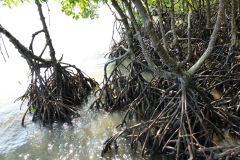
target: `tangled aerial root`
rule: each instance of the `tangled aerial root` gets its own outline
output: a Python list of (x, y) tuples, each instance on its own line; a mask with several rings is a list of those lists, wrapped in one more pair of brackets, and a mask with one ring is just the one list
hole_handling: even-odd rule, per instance
[[(144, 74), (146, 70), (144, 58), (137, 58), (141, 63), (132, 60), (127, 66), (123, 64), (124, 59), (116, 60), (113, 70), (108, 77), (105, 75), (103, 86), (99, 91), (99, 98), (92, 104), (91, 108), (103, 108), (107, 111), (112, 112), (117, 110), (121, 110), (125, 111), (125, 115), (118, 127), (127, 124), (125, 129), (123, 129), (106, 140), (103, 146), (102, 156), (110, 149), (112, 144), (117, 148), (117, 139), (122, 136), (130, 139), (131, 147), (134, 151), (140, 148), (142, 155), (149, 154), (162, 154), (174, 156), (178, 159), (194, 159), (198, 158), (203, 159), (226, 159), (240, 157), (240, 149), (239, 145), (219, 146), (213, 141), (213, 136), (217, 136), (226, 142), (223, 132), (224, 129), (238, 137), (240, 133), (240, 56), (237, 47), (230, 49), (229, 39), (223, 38), (228, 36), (226, 32), (220, 31), (219, 39), (211, 55), (203, 66), (199, 70), (188, 82), (178, 79), (166, 79), (160, 75), (154, 76), (150, 82)], [(200, 33), (197, 26), (193, 32), (196, 39), (191, 49), (196, 53), (203, 53), (208, 42), (209, 36), (205, 35), (205, 31)], [(148, 42), (149, 39), (145, 38), (146, 45), (151, 52), (152, 58), (157, 65), (164, 69), (168, 69), (162, 63), (156, 55)], [(126, 41), (123, 40), (114, 46), (115, 50), (109, 56), (113, 57), (125, 54), (122, 49), (117, 49), (120, 45), (124, 46)], [(137, 40), (133, 39), (136, 57), (141, 57), (142, 51)], [(196, 61), (198, 56), (194, 55), (192, 59), (183, 67), (187, 70)], [(140, 123), (130, 126), (126, 123), (135, 118)], [(169, 51), (172, 56), (177, 57), (178, 53), (173, 49)], [(186, 50), (183, 40), (182, 43), (182, 50)]]
[(47, 123), (52, 124), (55, 120), (62, 121), (66, 121), (71, 124), (71, 115), (78, 115), (78, 107), (83, 101), (87, 99), (88, 94), (98, 85), (97, 82), (90, 78), (85, 76), (83, 72), (79, 69), (74, 66), (64, 63), (60, 63), (65, 66), (58, 65), (56, 70), (52, 67), (46, 68), (42, 73), (38, 70), (31, 68), (31, 82), (25, 94), (16, 100), (22, 100), (29, 99), (28, 104), (28, 108), (25, 113), (22, 120), (22, 125), (24, 125), (24, 121), (27, 111), (33, 112), (32, 120), (40, 119), (44, 125)]
[[(212, 140), (214, 134), (225, 141), (221, 128), (229, 129), (232, 134), (233, 133), (238, 136), (240, 135), (240, 120), (239, 116), (240, 96), (239, 88), (240, 84), (239, 74), (236, 74), (240, 67), (239, 65), (234, 65), (228, 69), (211, 68), (211, 72), (203, 72), (192, 78), (191, 83), (187, 84), (181, 81), (175, 80), (167, 80), (158, 76), (153, 78), (150, 82), (146, 81), (138, 71), (137, 73), (133, 66), (129, 71), (128, 76), (124, 75), (118, 67), (118, 62), (115, 68), (110, 76), (111, 80), (107, 81), (100, 92), (100, 97), (94, 102), (93, 106), (97, 107), (102, 106), (106, 110), (111, 112), (115, 110), (125, 110), (126, 113), (119, 127), (127, 123), (127, 119), (131, 120), (134, 116), (139, 120), (144, 120), (144, 122), (131, 126), (117, 133), (108, 139), (104, 144), (102, 155), (109, 150), (112, 143), (117, 143), (117, 139), (123, 135), (131, 141), (131, 146), (135, 151), (138, 147), (140, 141), (141, 151), (142, 155), (149, 153), (151, 155), (154, 153), (164, 153), (181, 158), (190, 158), (192, 159), (197, 157), (206, 159), (211, 158), (215, 159), (239, 156), (239, 146), (217, 146)], [(220, 98), (215, 96), (212, 91), (217, 91), (221, 92)], [(217, 75), (218, 79), (214, 79)]]

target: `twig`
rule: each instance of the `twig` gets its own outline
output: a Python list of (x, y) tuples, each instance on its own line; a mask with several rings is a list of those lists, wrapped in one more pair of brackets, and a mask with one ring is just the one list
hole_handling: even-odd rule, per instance
[(0, 32), (0, 37), (2, 40), (3, 45), (6, 53), (9, 59), (9, 55), (6, 48), (3, 38)]

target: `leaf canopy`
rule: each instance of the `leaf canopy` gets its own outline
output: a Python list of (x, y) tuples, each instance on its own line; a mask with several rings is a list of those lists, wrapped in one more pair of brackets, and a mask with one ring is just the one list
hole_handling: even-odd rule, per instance
[(0, 0), (0, 4), (1, 2), (3, 6), (9, 6), (7, 7), (11, 8), (12, 4), (16, 6), (18, 6), (19, 3), (29, 2), (29, 0)]
[(80, 17), (85, 18), (89, 18), (91, 19), (98, 18), (98, 16), (97, 12), (99, 7), (100, 7), (100, 3), (104, 3), (103, 4), (108, 2), (108, 0), (57, 0), (61, 3), (62, 7), (62, 12), (69, 16), (72, 16), (73, 19), (79, 19)]

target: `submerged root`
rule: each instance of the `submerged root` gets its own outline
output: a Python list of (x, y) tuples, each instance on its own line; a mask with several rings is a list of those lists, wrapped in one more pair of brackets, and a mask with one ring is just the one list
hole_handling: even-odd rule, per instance
[(83, 101), (87, 99), (88, 94), (98, 85), (96, 81), (88, 77), (79, 69), (74, 66), (65, 63), (61, 63), (62, 65), (58, 64), (56, 70), (51, 67), (46, 68), (45, 70), (40, 73), (40, 69), (38, 70), (32, 68), (30, 74), (31, 82), (25, 94), (16, 100), (24, 100), (28, 99), (28, 107), (23, 117), (22, 121), (22, 125), (24, 125), (24, 121), (26, 114), (28, 111), (33, 113), (32, 118), (33, 122), (40, 118), (44, 126), (46, 123), (51, 124), (56, 120), (61, 121), (66, 121), (71, 124), (71, 115), (78, 115), (78, 110), (79, 106)]
[[(234, 106), (227, 108), (219, 107), (219, 103), (213, 98), (207, 98), (208, 90), (204, 90), (191, 84), (187, 85), (179, 81), (171, 82), (158, 77), (156, 77), (148, 83), (140, 74), (130, 69), (129, 76), (116, 74), (109, 85), (101, 91), (103, 100), (98, 99), (95, 103), (96, 106), (104, 105), (106, 110), (111, 111), (118, 109), (124, 110), (127, 112), (119, 126), (123, 126), (129, 120), (134, 118), (144, 120), (144, 122), (128, 127), (109, 138), (104, 144), (102, 152), (102, 155), (108, 151), (113, 141), (116, 145), (118, 137), (123, 136), (130, 139), (131, 146), (135, 151), (139, 146), (140, 142), (141, 155), (149, 154), (152, 156), (153, 153), (166, 153), (173, 156), (176, 155), (177, 158), (188, 158), (192, 159), (197, 157), (206, 159), (210, 158), (217, 159), (228, 156), (232, 157), (239, 156), (239, 146), (227, 146), (225, 151), (220, 147), (214, 147), (216, 144), (211, 140), (214, 134), (225, 141), (225, 138), (222, 132), (222, 128), (230, 129), (232, 133), (239, 134), (240, 118), (235, 113), (231, 112), (238, 107)], [(227, 104), (236, 103), (236, 98), (239, 106), (239, 97), (233, 96), (232, 99), (228, 99)], [(116, 87), (116, 82), (119, 82), (120, 78), (125, 78), (121, 81), (125, 83)], [(235, 85), (231, 86), (233, 90)]]
[[(185, 90), (187, 89), (183, 85), (180, 89), (178, 85), (178, 91), (174, 90), (170, 90), (175, 94), (171, 95), (165, 95), (161, 97), (157, 106), (150, 119), (150, 120), (138, 124), (130, 127), (118, 133), (113, 136), (104, 144), (103, 153), (107, 151), (112, 142), (116, 141), (118, 137), (124, 134), (127, 138), (131, 139), (131, 147), (136, 150), (140, 141), (142, 155), (148, 153), (152, 155), (154, 153), (166, 153), (170, 155), (176, 155), (183, 158), (191, 158), (202, 156), (207, 159), (211, 156), (215, 157), (219, 157), (219, 155), (215, 152), (211, 155), (207, 152), (206, 148), (214, 145), (211, 139), (214, 133), (220, 137), (220, 138), (224, 139), (223, 135), (216, 125), (212, 124), (212, 117), (216, 117), (220, 120), (224, 120), (219, 116), (217, 115), (218, 109), (214, 108), (209, 105), (205, 105), (198, 104), (195, 94), (192, 89)], [(163, 109), (160, 109), (164, 102), (165, 100), (165, 105)], [(216, 147), (216, 150), (211, 150), (213, 151), (218, 151)], [(171, 96), (171, 100), (167, 100), (170, 98)], [(233, 124), (232, 122), (229, 123)]]

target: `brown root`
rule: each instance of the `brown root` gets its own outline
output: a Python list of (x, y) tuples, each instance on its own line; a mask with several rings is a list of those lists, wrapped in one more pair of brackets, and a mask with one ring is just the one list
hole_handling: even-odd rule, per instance
[[(219, 38), (212, 54), (198, 72), (190, 78), (186, 80), (179, 79), (167, 79), (158, 75), (152, 76), (149, 71), (145, 74), (148, 69), (139, 43), (137, 39), (133, 38), (134, 53), (137, 61), (132, 60), (126, 65), (123, 64), (124, 59), (117, 60), (109, 76), (105, 75), (103, 86), (99, 91), (99, 98), (92, 104), (91, 108), (103, 108), (107, 111), (112, 112), (117, 110), (121, 110), (125, 111), (125, 115), (120, 123), (118, 127), (126, 125), (125, 129), (121, 129), (120, 131), (109, 138), (103, 145), (102, 156), (108, 151), (113, 143), (116, 145), (119, 137), (124, 137), (130, 140), (131, 148), (134, 150), (140, 149), (142, 156), (150, 153), (150, 157), (155, 154), (163, 154), (173, 156), (178, 159), (194, 159), (198, 158), (203, 159), (224, 159), (240, 157), (239, 148), (236, 144), (230, 144), (227, 146), (218, 146), (213, 140), (213, 136), (217, 136), (223, 141), (227, 141), (224, 136), (223, 129), (227, 130), (232, 134), (239, 137), (240, 129), (240, 94), (239, 90), (240, 82), (239, 76), (240, 66), (240, 62), (239, 53), (236, 48), (229, 50), (229, 40), (226, 30), (228, 26), (222, 28), (219, 34)], [(208, 43), (211, 30), (201, 30), (201, 28), (196, 27), (192, 29), (193, 43), (192, 45), (193, 57), (181, 66), (186, 70), (199, 58), (197, 53), (203, 53)], [(180, 30), (180, 35), (184, 35), (180, 40), (179, 44), (180, 50), (170, 46), (169, 54), (182, 62), (185, 55), (179, 53), (187, 50), (186, 39), (184, 34), (185, 30)], [(155, 64), (161, 68), (167, 70), (167, 67), (163, 65), (158, 56), (154, 51), (148, 38), (142, 33), (145, 42)], [(124, 54), (124, 50), (118, 49), (120, 45), (125, 45), (127, 41), (123, 40), (118, 44), (115, 44), (114, 49), (109, 56), (114, 57), (118, 57)], [(192, 23), (193, 26), (202, 26), (196, 18)], [(128, 122), (133, 119), (137, 120), (137, 124), (130, 125)]]
[(62, 65), (58, 64), (56, 72), (51, 66), (45, 69), (41, 69), (42, 72), (40, 74), (40, 69), (38, 70), (31, 68), (30, 78), (31, 76), (31, 82), (25, 94), (16, 100), (23, 100), (28, 99), (28, 108), (25, 113), (22, 120), (22, 125), (24, 125), (24, 120), (27, 112), (33, 112), (32, 119), (34, 121), (39, 118), (45, 126), (46, 123), (51, 124), (56, 120), (61, 121), (66, 121), (71, 124), (71, 115), (79, 115), (78, 110), (80, 105), (83, 101), (87, 99), (88, 94), (98, 85), (96, 81), (88, 77), (79, 69), (74, 66), (65, 63), (61, 63)]
[[(171, 81), (158, 77), (153, 78), (149, 83), (142, 77), (140, 73), (135, 71), (134, 67), (130, 67), (128, 76), (119, 73), (119, 69), (115, 68), (115, 73), (110, 82), (106, 83), (100, 94), (102, 99), (99, 99), (93, 104), (97, 106), (103, 106), (106, 110), (111, 112), (115, 110), (125, 110), (126, 114), (119, 126), (122, 126), (135, 117), (137, 120), (144, 120), (144, 122), (131, 126), (115, 134), (104, 143), (102, 155), (109, 150), (112, 143), (117, 143), (117, 140), (121, 135), (131, 140), (131, 146), (135, 151), (139, 146), (143, 155), (157, 153), (166, 153), (169, 155), (175, 155), (179, 158), (192, 158), (201, 157), (205, 159), (211, 158), (216, 159), (223, 158), (230, 155), (239, 156), (239, 154), (234, 152), (230, 154), (224, 154), (230, 152), (223, 151), (218, 148), (212, 149), (210, 153), (207, 148), (217, 145), (211, 140), (214, 134), (223, 140), (226, 140), (221, 129), (223, 128), (231, 130), (232, 133), (239, 134), (239, 112), (234, 112), (238, 108), (232, 104), (239, 104), (239, 94), (227, 99), (223, 97), (219, 100), (212, 98), (210, 93), (211, 87), (203, 90), (199, 85), (195, 87), (195, 84), (199, 84), (197, 80), (188, 85), (180, 81)], [(239, 79), (235, 81), (230, 77), (235, 84), (228, 86), (228, 94), (232, 94), (232, 90), (236, 91), (236, 87), (239, 83)], [(218, 105), (222, 102), (232, 107), (225, 108)], [(227, 76), (221, 85), (228, 83)], [(210, 83), (210, 78), (203, 83)], [(228, 145), (229, 151), (232, 151), (232, 147)], [(138, 145), (140, 141), (141, 146)]]

